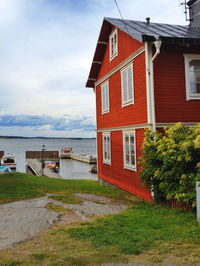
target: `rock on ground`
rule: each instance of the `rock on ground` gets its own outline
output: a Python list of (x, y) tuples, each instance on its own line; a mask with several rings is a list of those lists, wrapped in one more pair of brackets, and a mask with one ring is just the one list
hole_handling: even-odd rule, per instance
[[(31, 238), (35, 236), (35, 235), (48, 229), (56, 222), (59, 221), (63, 224), (67, 224), (75, 222), (87, 221), (94, 217), (107, 214), (115, 214), (121, 211), (126, 208), (126, 205), (118, 202), (114, 202), (108, 198), (89, 194), (76, 193), (75, 196), (81, 198), (82, 202), (81, 204), (67, 204), (53, 200), (48, 198), (51, 194), (46, 195), (45, 197), (28, 200), (19, 201), (11, 203), (5, 204), (0, 204), (0, 250), (8, 248), (16, 244)], [(48, 203), (60, 205), (71, 210), (71, 212), (64, 214), (56, 212), (51, 211), (45, 208)]]

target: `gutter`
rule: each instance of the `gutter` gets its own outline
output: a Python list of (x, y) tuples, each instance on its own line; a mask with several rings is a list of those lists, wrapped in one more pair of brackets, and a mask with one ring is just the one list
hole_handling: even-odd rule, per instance
[(158, 56), (160, 52), (160, 48), (162, 44), (162, 41), (158, 41), (160, 40), (156, 41), (155, 40), (154, 44), (156, 48), (156, 51), (153, 57), (151, 58), (150, 63), (150, 87), (151, 101), (151, 105), (152, 111), (151, 109), (152, 116), (152, 120), (153, 130), (155, 133), (156, 129), (156, 122), (155, 107), (155, 103), (154, 86), (154, 62), (157, 57)]

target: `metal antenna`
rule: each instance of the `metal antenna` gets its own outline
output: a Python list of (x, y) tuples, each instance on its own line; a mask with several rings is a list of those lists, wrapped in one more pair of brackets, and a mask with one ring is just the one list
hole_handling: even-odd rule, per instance
[(188, 10), (189, 12), (189, 7), (187, 5), (187, 0), (182, 0), (184, 1), (181, 0), (179, 5), (182, 6), (184, 6), (184, 12), (186, 21), (191, 21), (191, 19), (189, 17)]
[(130, 34), (126, 24), (124, 20), (121, 12), (119, 7), (117, 3), (117, 0), (114, 0), (115, 3), (121, 17), (122, 21), (123, 22), (128, 33), (129, 34)]

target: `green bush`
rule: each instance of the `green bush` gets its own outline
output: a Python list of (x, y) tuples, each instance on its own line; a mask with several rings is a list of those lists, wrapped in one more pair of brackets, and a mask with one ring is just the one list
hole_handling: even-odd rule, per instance
[(154, 197), (156, 201), (176, 199), (180, 204), (187, 204), (193, 207), (196, 207), (196, 181), (200, 181), (200, 124), (198, 124), (194, 127), (187, 127), (179, 122), (173, 126), (164, 128), (163, 134), (149, 130), (145, 131), (145, 136), (141, 151), (142, 155), (139, 160), (139, 164), (141, 167), (140, 176), (144, 185), (154, 193)]

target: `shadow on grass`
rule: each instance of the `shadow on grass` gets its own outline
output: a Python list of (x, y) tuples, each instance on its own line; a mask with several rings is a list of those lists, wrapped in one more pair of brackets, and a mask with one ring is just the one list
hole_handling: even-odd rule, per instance
[(195, 218), (194, 214), (190, 212), (186, 213), (180, 210), (173, 210), (166, 206), (157, 205), (143, 202), (138, 202), (131, 208), (118, 215), (112, 216), (89, 223), (77, 228), (70, 228), (67, 232), (71, 238), (84, 241), (91, 241), (94, 247), (98, 247), (99, 248), (107, 246), (107, 247), (114, 246), (118, 248), (123, 254), (137, 254), (150, 249), (156, 247), (160, 241), (174, 241), (183, 240), (187, 243), (188, 242), (199, 244), (200, 242), (200, 227)]

